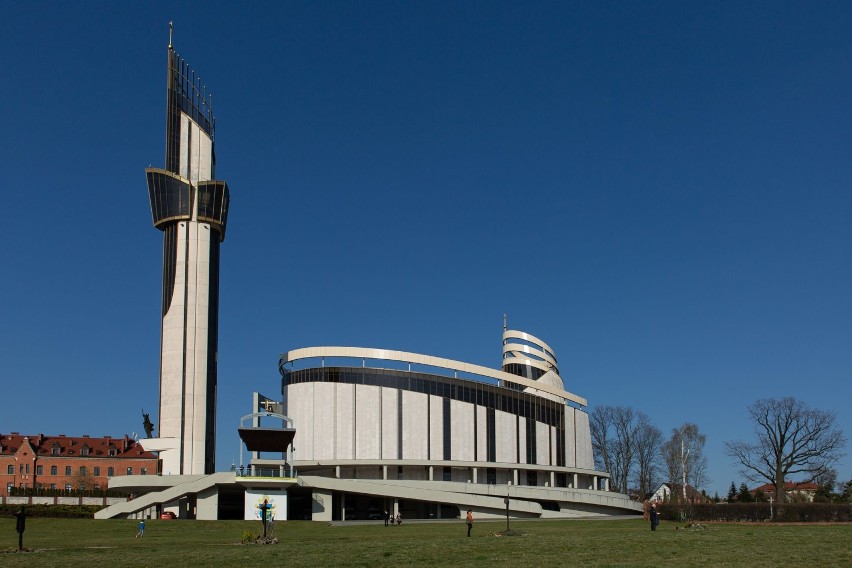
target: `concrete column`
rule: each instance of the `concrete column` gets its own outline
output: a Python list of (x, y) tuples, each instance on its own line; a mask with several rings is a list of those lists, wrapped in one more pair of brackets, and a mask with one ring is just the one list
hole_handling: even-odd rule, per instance
[(579, 474), (575, 473), (573, 475), (573, 488), (575, 489), (579, 488), (578, 483), (578, 475)]
[(519, 483), (519, 471), (516, 469), (514, 469), (513, 472), (513, 484), (517, 486)]
[(332, 521), (332, 493), (329, 491), (314, 490), (312, 494), (312, 520), (317, 521)]
[(599, 486), (599, 480), (598, 476), (593, 476), (593, 488), (594, 490), (598, 490)]
[(219, 496), (218, 487), (214, 486), (203, 491), (197, 494), (196, 503), (196, 520), (218, 520), (218, 510)]
[(335, 466), (335, 477), (339, 479), (340, 477), (341, 469), (339, 465), (337, 466)]
[(393, 511), (393, 515), (396, 516), (399, 512), (399, 502), (397, 498), (393, 498), (393, 505), (392, 507)]
[(605, 484), (605, 491), (609, 492), (610, 490), (610, 480), (609, 478), (605, 478), (604, 482)]
[(478, 468), (473, 467), (475, 468), (472, 468), (472, 483), (476, 484), (478, 481), (477, 482)]
[(552, 471), (550, 473), (550, 486), (551, 488), (555, 487), (555, 473), (556, 472)]
[(382, 467), (382, 473), (383, 477), (382, 478), (383, 480), (387, 480), (388, 467), (389, 466), (385, 465), (383, 466)]
[(434, 479), (434, 471), (433, 466), (430, 465), (429, 468), (429, 481), (433, 481)]

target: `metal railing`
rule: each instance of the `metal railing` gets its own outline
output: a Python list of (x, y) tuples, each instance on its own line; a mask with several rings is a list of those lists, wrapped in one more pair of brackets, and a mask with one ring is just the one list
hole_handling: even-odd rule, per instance
[(264, 467), (252, 466), (235, 468), (235, 473), (238, 478), (295, 478), (297, 475), (296, 469), (289, 464), (283, 464), (277, 467)]

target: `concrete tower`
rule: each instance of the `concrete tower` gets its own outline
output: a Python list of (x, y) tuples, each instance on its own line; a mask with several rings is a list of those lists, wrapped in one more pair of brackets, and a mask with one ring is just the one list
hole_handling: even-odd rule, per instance
[(229, 203), (229, 190), (225, 181), (215, 181), (214, 120), (210, 97), (201, 81), (172, 47), (170, 34), (167, 63), (166, 168), (147, 168), (146, 175), (154, 226), (164, 232), (162, 316), (160, 370), (159, 437), (143, 441), (145, 449), (160, 451), (163, 474), (208, 474), (214, 472), (217, 380), (219, 273), (220, 243), (224, 240)]

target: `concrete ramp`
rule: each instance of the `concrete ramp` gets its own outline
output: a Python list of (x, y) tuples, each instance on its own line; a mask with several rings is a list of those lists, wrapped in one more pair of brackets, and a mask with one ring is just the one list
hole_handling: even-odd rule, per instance
[[(505, 517), (506, 508), (505, 498), (509, 496), (509, 512), (515, 518), (533, 517), (538, 518), (604, 517), (641, 512), (641, 504), (630, 501), (626, 496), (608, 492), (527, 486), (511, 486), (414, 480), (342, 479), (317, 476), (303, 475), (298, 478), (300, 486), (331, 492), (335, 491), (375, 496), (381, 498), (408, 499), (457, 505), (462, 510), (470, 508), (476, 511), (478, 518)], [(546, 511), (539, 502), (551, 502), (557, 511)]]
[[(173, 502), (188, 495), (201, 493), (219, 485), (234, 484), (236, 477), (235, 472), (220, 472), (187, 481), (175, 480), (177, 484), (163, 490), (148, 493), (129, 501), (116, 504), (105, 508), (95, 513), (95, 519), (125, 518), (129, 515), (148, 509), (154, 506)], [(162, 476), (160, 480), (168, 480), (169, 476)]]

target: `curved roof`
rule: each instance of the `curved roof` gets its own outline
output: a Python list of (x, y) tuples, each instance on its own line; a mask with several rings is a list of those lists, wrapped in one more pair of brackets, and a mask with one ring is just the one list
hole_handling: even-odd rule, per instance
[(320, 346), (295, 349), (280, 355), (280, 365), (298, 360), (315, 358), (332, 357), (388, 360), (436, 367), (495, 379), (520, 385), (570, 401), (582, 406), (587, 406), (586, 399), (550, 384), (544, 383), (486, 367), (449, 359), (402, 351), (371, 348), (331, 346)]

